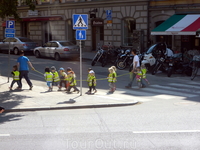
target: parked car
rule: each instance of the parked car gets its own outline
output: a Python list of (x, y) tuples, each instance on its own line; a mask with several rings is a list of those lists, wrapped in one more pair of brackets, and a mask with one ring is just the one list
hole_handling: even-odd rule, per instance
[(69, 41), (50, 41), (44, 44), (44, 45), (40, 47), (36, 47), (34, 50), (34, 54), (37, 58), (42, 57), (49, 57), (53, 58), (58, 61), (59, 60), (63, 58), (78, 58), (79, 56), (79, 46), (76, 45)]
[(0, 50), (3, 51), (7, 51), (8, 53), (9, 49), (9, 42), (10, 44), (10, 50), (11, 54), (12, 52), (16, 55), (18, 55), (20, 50), (24, 50), (24, 52), (33, 52), (33, 49), (39, 45), (37, 43), (32, 41), (31, 39), (24, 37), (14, 37), (12, 38), (6, 38), (1, 42), (0, 43)]

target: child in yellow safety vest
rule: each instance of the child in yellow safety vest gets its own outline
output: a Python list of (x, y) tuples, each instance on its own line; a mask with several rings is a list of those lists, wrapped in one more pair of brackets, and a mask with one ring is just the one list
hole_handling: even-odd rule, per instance
[(146, 74), (147, 70), (144, 64), (142, 64), (141, 67), (142, 75), (142, 79), (143, 79), (149, 84), (150, 84), (146, 77)]
[(48, 67), (46, 67), (45, 70), (45, 74), (44, 75), (47, 85), (49, 89), (48, 91), (50, 91), (48, 92), (52, 91), (52, 85), (53, 79), (53, 75)]
[(11, 73), (13, 77), (13, 81), (12, 81), (10, 86), (9, 88), (11, 91), (13, 86), (16, 82), (19, 88), (20, 86), (20, 80), (19, 82), (20, 78), (19, 80), (20, 71), (19, 73), (18, 68), (16, 64), (14, 67), (13, 65), (13, 71)]
[[(115, 66), (111, 66), (111, 68), (113, 68), (116, 79), (117, 77), (117, 72), (116, 74), (117, 68)], [(114, 88), (116, 91), (116, 84), (114, 82)], [(117, 82), (117, 79), (116, 80)]]
[(59, 90), (60, 92), (64, 84), (65, 90), (67, 90), (67, 79), (68, 81), (67, 75), (64, 68), (61, 67), (59, 70), (60, 80), (58, 92)]
[(52, 89), (54, 85), (55, 86), (58, 86), (59, 89), (59, 84), (60, 78), (58, 72), (56, 70), (55, 66), (52, 66), (51, 69), (52, 75), (53, 73)]
[(92, 90), (95, 92), (93, 94), (97, 92), (96, 87), (96, 80), (95, 73), (90, 67), (88, 70), (88, 76), (87, 80), (89, 89), (87, 93), (86, 91), (86, 94), (92, 94)]
[(69, 87), (67, 89), (67, 93), (72, 93), (70, 92), (71, 88), (74, 88), (74, 91), (72, 92), (76, 92), (79, 93), (80, 92), (78, 88), (76, 86), (77, 82), (76, 84), (76, 76), (74, 72), (73, 71), (69, 71), (71, 72), (68, 72), (68, 77)]
[(109, 83), (110, 89), (108, 93), (113, 93), (115, 90), (116, 76), (116, 74), (113, 68), (111, 67), (108, 69), (109, 73), (109, 74), (107, 78)]
[(139, 88), (143, 87), (142, 86), (141, 82), (142, 76), (142, 72), (140, 67), (137, 67), (136, 70), (136, 72), (134, 72), (136, 75), (136, 81), (138, 85)]

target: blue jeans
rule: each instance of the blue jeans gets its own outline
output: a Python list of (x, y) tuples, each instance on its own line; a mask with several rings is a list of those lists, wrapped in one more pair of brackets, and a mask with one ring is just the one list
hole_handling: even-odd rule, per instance
[[(127, 85), (130, 87), (132, 87), (132, 85), (136, 76), (136, 74), (131, 72), (130, 73), (130, 83)], [(142, 86), (146, 86), (145, 85), (143, 81), (143, 79), (141, 79), (141, 82)]]
[(20, 81), (18, 80), (13, 80), (10, 86), (12, 88), (15, 83), (19, 84), (18, 85), (19, 88), (20, 86)]
[(23, 77), (24, 77), (27, 83), (30, 87), (32, 87), (32, 83), (29, 78), (28, 75), (29, 71), (28, 71), (22, 70), (24, 71), (20, 71), (20, 76), (19, 76), (20, 78), (19, 82), (20, 80), (20, 84), (19, 88), (22, 88), (22, 82), (21, 81)]

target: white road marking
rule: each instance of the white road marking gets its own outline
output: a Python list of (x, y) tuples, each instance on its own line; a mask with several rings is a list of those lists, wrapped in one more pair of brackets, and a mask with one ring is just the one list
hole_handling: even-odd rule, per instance
[[(184, 89), (180, 88), (176, 87), (178, 88), (174, 87), (167, 86), (155, 85), (151, 85), (151, 87), (155, 87), (159, 89), (163, 88), (164, 89), (173, 90), (182, 92), (186, 93), (185, 92), (191, 93), (190, 90), (192, 88), (188, 87), (188, 89)], [(200, 91), (195, 91), (195, 93), (200, 93)]]
[(160, 133), (199, 133), (200, 131), (200, 130), (171, 130), (167, 131), (133, 131), (134, 134), (141, 134), (148, 133), (146, 134)]
[(173, 83), (169, 83), (169, 85), (181, 87), (189, 88), (190, 89), (194, 88), (195, 89), (200, 89), (200, 85), (196, 85), (198, 84), (194, 85), (183, 84)]
[(162, 88), (160, 91), (161, 86), (159, 89), (151, 88), (144, 88), (140, 90), (144, 91), (145, 94), (146, 91), (150, 92), (154, 92), (155, 93), (156, 92), (157, 93), (171, 95), (179, 95), (183, 97), (192, 97), (199, 96), (197, 95), (186, 93), (181, 92), (171, 91), (164, 89), (164, 86), (162, 91)]
[(0, 138), (2, 136), (10, 136), (10, 134), (0, 134)]

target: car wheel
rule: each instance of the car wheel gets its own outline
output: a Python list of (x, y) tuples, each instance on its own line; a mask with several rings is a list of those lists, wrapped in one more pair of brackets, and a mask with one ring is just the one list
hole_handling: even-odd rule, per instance
[(36, 58), (40, 58), (41, 56), (39, 51), (37, 49), (35, 52), (35, 56)]
[(61, 59), (59, 54), (57, 52), (54, 56), (55, 60), (59, 61)]
[(15, 55), (18, 55), (19, 53), (19, 49), (18, 48), (14, 48), (13, 52), (14, 52)]

